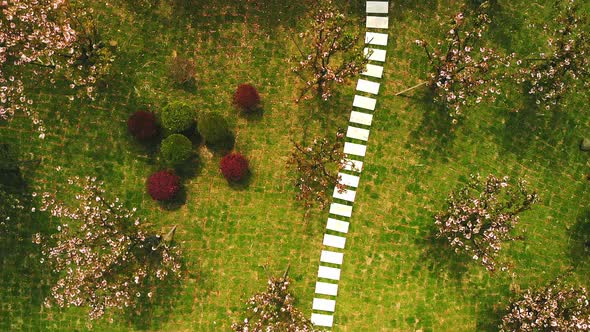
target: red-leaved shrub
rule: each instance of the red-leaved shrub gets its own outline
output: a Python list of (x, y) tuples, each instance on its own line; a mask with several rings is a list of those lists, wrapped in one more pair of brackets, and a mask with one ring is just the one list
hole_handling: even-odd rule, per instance
[(248, 172), (248, 161), (245, 157), (238, 153), (231, 153), (221, 158), (220, 168), (222, 173), (227, 180), (230, 181), (238, 182), (244, 179)]
[(242, 110), (247, 112), (252, 111), (256, 109), (260, 103), (260, 97), (256, 89), (252, 85), (248, 84), (240, 84), (236, 90), (233, 97), (234, 103)]
[(158, 132), (158, 127), (156, 118), (154, 113), (146, 111), (137, 111), (130, 116), (127, 122), (128, 131), (136, 138), (140, 140), (146, 140), (154, 137)]
[(147, 183), (148, 191), (149, 195), (155, 200), (162, 201), (166, 201), (171, 199), (177, 194), (180, 189), (180, 180), (179, 176), (170, 171), (162, 170), (152, 174), (148, 179)]

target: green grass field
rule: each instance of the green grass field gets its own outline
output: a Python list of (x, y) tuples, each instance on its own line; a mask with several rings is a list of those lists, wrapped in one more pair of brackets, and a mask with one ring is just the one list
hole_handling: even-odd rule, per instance
[[(341, 86), (336, 97), (326, 104), (309, 101), (296, 104), (298, 82), (287, 61), (297, 51), (291, 37), (304, 28), (305, 7), (300, 2), (223, 0), (215, 1), (164, 0), (150, 1), (117, 0), (93, 5), (104, 30), (104, 39), (117, 41), (116, 60), (107, 86), (100, 90), (96, 102), (68, 100), (69, 89), (34, 88), (35, 109), (39, 111), (49, 131), (45, 140), (39, 140), (28, 119), (17, 118), (8, 126), (0, 126), (0, 140), (17, 141), (23, 155), (42, 159), (38, 166), (24, 169), (29, 185), (38, 190), (56, 190), (66, 198), (70, 193), (65, 179), (75, 175), (98, 176), (113, 195), (136, 207), (154, 228), (163, 231), (177, 224), (176, 240), (182, 247), (187, 274), (179, 284), (166, 289), (159, 305), (145, 309), (143, 315), (114, 315), (114, 322), (98, 321), (93, 324), (96, 331), (156, 330), (167, 331), (226, 331), (239, 314), (247, 297), (264, 289), (267, 277), (280, 275), (289, 263), (299, 308), (309, 315), (327, 211), (312, 213), (307, 220), (291, 186), (292, 176), (285, 167), (292, 145), (291, 141), (333, 134), (346, 125), (355, 86)], [(494, 331), (514, 291), (541, 286), (570, 271), (567, 277), (589, 287), (590, 259), (574, 254), (579, 248), (574, 229), (590, 214), (587, 199), (590, 192), (588, 155), (578, 150), (579, 139), (590, 134), (587, 92), (573, 92), (567, 108), (555, 113), (535, 110), (515, 86), (501, 102), (469, 110), (464, 122), (451, 129), (421, 90), (408, 97), (395, 97), (395, 93), (426, 78), (426, 63), (421, 49), (412, 44), (415, 39), (441, 37), (446, 19), (460, 8), (462, 1), (399, 1), (391, 5), (388, 57), (347, 244), (335, 316), (335, 331)], [(145, 179), (158, 168), (153, 152), (135, 142), (126, 131), (127, 116), (139, 109), (159, 110), (168, 100), (184, 100), (202, 111), (215, 110), (226, 114), (236, 129), (236, 148), (249, 157), (253, 174), (246, 187), (230, 187), (218, 171), (220, 156), (201, 145), (193, 176), (185, 182), (186, 203), (175, 210), (164, 210), (146, 194)], [(541, 202), (523, 215), (516, 232), (525, 238), (506, 247), (501, 256), (511, 262), (511, 272), (491, 275), (481, 267), (445, 253), (429, 240), (434, 214), (444, 207), (445, 198), (454, 187), (475, 172), (526, 178), (539, 194)], [(52, 278), (39, 263), (38, 251), (25, 236), (46, 228), (49, 221), (38, 215), (21, 238), (0, 240), (0, 331), (79, 331), (89, 329), (84, 309), (58, 310), (41, 306)], [(541, 26), (551, 16), (551, 1), (501, 1), (493, 13), (489, 41), (495, 47), (527, 54), (542, 51)], [(234, 90), (242, 82), (252, 82), (260, 91), (264, 104), (263, 116), (254, 118), (239, 117), (230, 102)], [(195, 89), (176, 88), (167, 76), (169, 56), (175, 51), (197, 62), (197, 83)], [(363, 27), (364, 0), (346, 1), (348, 10)]]

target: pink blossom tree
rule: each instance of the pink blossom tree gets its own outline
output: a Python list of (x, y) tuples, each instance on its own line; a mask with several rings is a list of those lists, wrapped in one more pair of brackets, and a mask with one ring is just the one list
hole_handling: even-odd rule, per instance
[(102, 317), (108, 309), (125, 309), (134, 307), (140, 298), (152, 299), (157, 282), (180, 277), (181, 267), (178, 248), (171, 245), (174, 228), (164, 237), (146, 230), (139, 218), (134, 216), (136, 209), (127, 210), (117, 197), (113, 202), (107, 199), (102, 184), (94, 178), (75, 178), (68, 183), (74, 186), (80, 186), (81, 190), (75, 197), (79, 206), (73, 208), (57, 200), (54, 194), (46, 193), (41, 194), (41, 210), (46, 211), (59, 220), (55, 233), (48, 236), (34, 235), (34, 242), (41, 245), (43, 257), (42, 263), (46, 262), (58, 277), (57, 281), (51, 288), (51, 293), (44, 303), (48, 306), (55, 305), (61, 308), (73, 306), (90, 308), (89, 319), (96, 319)]
[(95, 91), (95, 84), (101, 76), (107, 73), (113, 58), (108, 48), (99, 39), (98, 31), (90, 10), (82, 7), (72, 8), (68, 1), (60, 0), (40, 0), (34, 1), (13, 0), (0, 2), (0, 119), (9, 120), (15, 113), (20, 112), (34, 119), (42, 133), (44, 129), (35, 113), (30, 110), (31, 101), (26, 92), (26, 82), (43, 80), (49, 75), (51, 83), (55, 83), (55, 77), (62, 77), (68, 80), (72, 88), (83, 87), (86, 94), (92, 98)]
[(297, 332), (316, 331), (313, 326), (310, 320), (306, 318), (304, 314), (294, 306), (295, 299), (289, 291), (288, 288), (291, 282), (289, 278), (285, 275), (280, 278), (272, 278), (268, 280), (268, 287), (266, 292), (259, 293), (253, 296), (246, 302), (247, 306), (247, 312), (246, 317), (240, 322), (232, 324), (232, 330), (238, 332), (245, 332), (250, 331), (255, 332), (274, 331)]
[(310, 146), (305, 147), (294, 141), (294, 148), (288, 162), (288, 167), (296, 172), (296, 179), (293, 183), (298, 190), (296, 195), (296, 199), (303, 202), (308, 212), (310, 208), (316, 205), (321, 209), (325, 208), (331, 200), (331, 191), (335, 186), (341, 192), (345, 191), (345, 185), (340, 182), (338, 172), (351, 162), (346, 161), (341, 142), (344, 136), (344, 132), (338, 131), (336, 142), (326, 138), (315, 138)]
[(502, 322), (499, 328), (501, 332), (516, 331), (526, 332), (543, 331), (590, 331), (590, 300), (588, 292), (585, 288), (576, 288), (566, 285), (562, 282), (558, 281), (553, 283), (545, 288), (537, 291), (527, 290), (523, 295), (521, 299), (514, 302), (507, 308), (508, 313), (502, 318)]
[(549, 36), (547, 41), (548, 51), (540, 53), (538, 57), (531, 57), (517, 62), (518, 65), (522, 65), (517, 76), (517, 81), (528, 85), (528, 93), (535, 98), (535, 102), (548, 110), (560, 104), (569, 91), (576, 90), (582, 87), (590, 87), (590, 27), (588, 18), (582, 11), (574, 0), (556, 1), (556, 9), (558, 13), (553, 21), (543, 26), (545, 33)]
[(331, 0), (322, 0), (314, 4), (316, 10), (311, 20), (311, 26), (304, 32), (299, 34), (304, 44), (310, 46), (310, 50), (302, 50), (296, 42), (301, 57), (292, 58), (296, 64), (293, 70), (305, 83), (297, 100), (301, 100), (308, 92), (313, 91), (325, 101), (332, 95), (334, 83), (345, 83), (347, 79), (356, 76), (364, 69), (368, 59), (363, 53), (362, 49), (358, 42), (359, 34), (353, 30), (353, 22), (333, 4)]
[(450, 20), (448, 29), (444, 40), (439, 40), (432, 44), (423, 39), (419, 39), (414, 42), (422, 48), (427, 56), (429, 69), (428, 80), (408, 89), (401, 91), (397, 95), (402, 94), (418, 87), (426, 85), (433, 93), (434, 101), (445, 108), (455, 124), (463, 114), (463, 109), (467, 106), (480, 103), (485, 100), (494, 101), (501, 92), (501, 81), (504, 75), (499, 69), (510, 65), (510, 61), (513, 55), (501, 55), (493, 49), (484, 45), (483, 37), (491, 21), (486, 11), (488, 3), (484, 2), (476, 11), (459, 12)]
[[(447, 200), (447, 208), (445, 212), (440, 213), (435, 216), (436, 236), (447, 240), (451, 248), (458, 253), (465, 253), (480, 263), (489, 271), (495, 271), (498, 265), (497, 257), (503, 243), (515, 239), (510, 233), (519, 221), (519, 214), (529, 209), (537, 201), (537, 194), (528, 190), (525, 181), (512, 181), (507, 177), (500, 178), (490, 175), (484, 180), (478, 175), (471, 175), (469, 182), (458, 190), (451, 193)], [(502, 266), (503, 271), (506, 266)]]

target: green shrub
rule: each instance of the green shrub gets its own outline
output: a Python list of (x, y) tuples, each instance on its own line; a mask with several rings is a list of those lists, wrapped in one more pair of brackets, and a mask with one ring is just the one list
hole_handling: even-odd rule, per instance
[(179, 133), (191, 128), (194, 123), (195, 117), (195, 112), (189, 105), (179, 102), (172, 102), (165, 106), (162, 110), (161, 114), (161, 118), (162, 126), (166, 129), (173, 133)]
[(169, 136), (162, 141), (161, 146), (160, 153), (163, 160), (172, 165), (177, 165), (189, 159), (192, 153), (192, 142), (188, 138), (181, 134), (174, 134)]
[(202, 114), (199, 118), (198, 125), (198, 130), (204, 139), (206, 143), (214, 145), (222, 145), (226, 143), (231, 140), (232, 134), (229, 128), (229, 125), (227, 121), (221, 114), (212, 112)]

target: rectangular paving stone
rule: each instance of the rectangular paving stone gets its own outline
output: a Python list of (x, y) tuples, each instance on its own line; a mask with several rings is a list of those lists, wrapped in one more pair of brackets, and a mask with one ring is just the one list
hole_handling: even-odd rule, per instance
[(316, 282), (316, 286), (315, 291), (316, 294), (321, 294), (326, 295), (337, 296), (338, 285), (336, 284), (329, 283), (323, 282)]
[(319, 279), (320, 278), (335, 280), (339, 280), (340, 278), (340, 269), (336, 268), (329, 267), (323, 266), (319, 266), (318, 275)]
[(373, 116), (370, 114), (365, 113), (361, 112), (353, 111), (351, 113), (350, 122), (352, 122), (369, 126), (371, 125)]
[(339, 192), (338, 188), (335, 188), (334, 190), (333, 197), (338, 199), (345, 200), (350, 202), (354, 202), (356, 192), (352, 190), (346, 190), (342, 192)]
[(311, 317), (311, 321), (314, 325), (318, 326), (331, 327), (333, 326), (333, 315), (329, 315), (312, 313)]
[(374, 61), (385, 62), (386, 54), (386, 50), (370, 48), (365, 48), (364, 51), (365, 56), (369, 55), (370, 50), (371, 54), (368, 59)]
[(346, 136), (350, 138), (362, 140), (367, 141), (369, 136), (369, 130), (351, 126), (348, 126)]
[(350, 154), (358, 156), (365, 156), (366, 150), (366, 146), (364, 145), (354, 143), (346, 142), (345, 141), (344, 149), (344, 153), (346, 154)]
[(344, 173), (338, 173), (338, 178), (340, 179), (339, 183), (352, 187), (353, 187), (357, 188), (360, 180), (359, 176), (352, 175)]
[(378, 16), (367, 16), (366, 19), (366, 28), (387, 29), (388, 27), (388, 17)]
[(312, 309), (315, 310), (327, 311), (334, 312), (335, 308), (336, 301), (334, 300), (318, 298), (314, 298), (313, 300)]
[(331, 247), (343, 249), (345, 246), (346, 238), (339, 236), (338, 236), (327, 234), (324, 235), (323, 244)]
[(326, 229), (332, 230), (343, 233), (347, 233), (348, 232), (349, 224), (350, 223), (331, 218), (328, 218)]
[(346, 217), (350, 217), (352, 212), (352, 206), (345, 205), (337, 203), (333, 203), (330, 205), (330, 209), (329, 213), (337, 215)]
[(367, 76), (378, 78), (382, 78), (383, 72), (383, 67), (381, 66), (369, 64), (367, 64), (366, 67), (365, 71), (364, 71), (360, 74)]
[(365, 43), (375, 45), (386, 46), (388, 42), (388, 34), (384, 33), (366, 32), (365, 39)]
[(320, 261), (323, 262), (328, 263), (337, 264), (341, 265), (343, 261), (343, 253), (335, 252), (326, 250), (322, 250), (321, 253)]
[(360, 78), (357, 82), (356, 90), (365, 92), (370, 93), (376, 95), (378, 94), (380, 85), (379, 83), (366, 80)]
[(369, 110), (375, 110), (376, 100), (377, 99), (356, 95), (355, 95), (354, 98), (353, 102), (353, 106)]
[(366, 4), (366, 12), (369, 13), (384, 13), (382, 14), (388, 13), (388, 1), (367, 1)]
[[(356, 160), (350, 159), (345, 159), (344, 162), (345, 162), (344, 167), (343, 169), (360, 173), (362, 171), (363, 163), (364, 162)], [(354, 168), (353, 166), (354, 164)]]

